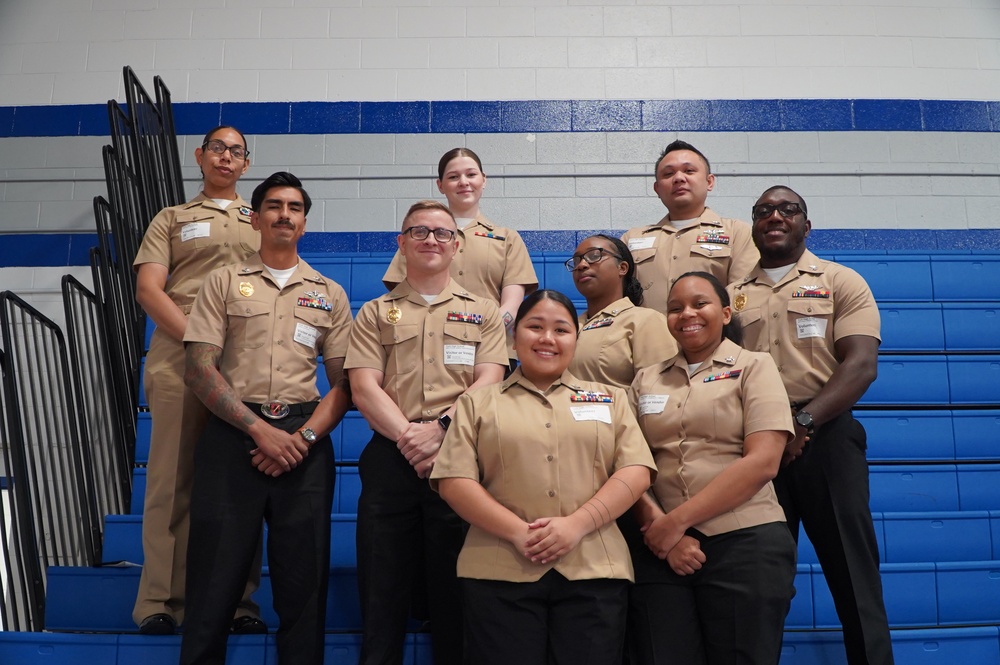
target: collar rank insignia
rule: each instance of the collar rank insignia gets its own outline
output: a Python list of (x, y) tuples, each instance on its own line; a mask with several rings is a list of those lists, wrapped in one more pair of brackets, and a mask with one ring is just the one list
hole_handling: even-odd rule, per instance
[(251, 212), (252, 212), (250, 207), (246, 206), (240, 206), (238, 210), (238, 214), (246, 216), (250, 216)]
[(446, 320), (450, 322), (458, 322), (471, 323), (477, 325), (481, 325), (483, 320), (483, 315), (471, 313), (450, 311), (447, 314)]
[(574, 394), (570, 395), (570, 402), (613, 403), (613, 398), (611, 394), (599, 392), (579, 390)]
[(737, 378), (742, 374), (742, 369), (735, 369), (707, 377), (703, 381), (706, 383), (720, 380)]
[(322, 294), (316, 291), (310, 291), (303, 296), (299, 297), (297, 301), (298, 306), (319, 309), (326, 311), (332, 311), (332, 304), (328, 300), (326, 294)]
[(830, 299), (830, 290), (814, 285), (804, 285), (797, 288), (792, 294), (792, 298), (813, 298)]
[(474, 235), (487, 238), (501, 241), (505, 241), (505, 237), (497, 235), (492, 232), (482, 232), (476, 231)]
[(724, 234), (712, 232), (702, 234), (698, 235), (695, 242), (698, 243), (709, 243), (721, 245), (730, 245), (730, 236)]
[(614, 322), (614, 318), (610, 317), (592, 321), (588, 323), (584, 326), (582, 330), (585, 331), (605, 327), (611, 326)]

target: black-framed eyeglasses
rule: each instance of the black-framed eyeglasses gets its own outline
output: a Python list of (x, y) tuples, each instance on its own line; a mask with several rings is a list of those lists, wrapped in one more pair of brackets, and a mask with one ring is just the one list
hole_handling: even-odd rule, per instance
[(250, 153), (246, 148), (239, 144), (233, 145), (228, 145), (217, 139), (211, 139), (202, 144), (203, 150), (208, 150), (216, 154), (222, 155), (228, 150), (233, 159), (242, 161), (249, 157)]
[(456, 231), (442, 227), (431, 229), (425, 226), (414, 226), (402, 231), (402, 234), (409, 234), (414, 240), (421, 241), (427, 239), (432, 232), (434, 237), (437, 242), (444, 243), (451, 241), (456, 235)]
[(776, 205), (768, 204), (757, 204), (752, 208), (751, 215), (754, 222), (771, 216), (776, 209), (782, 217), (786, 219), (805, 212), (800, 204), (793, 202), (783, 202)]
[(622, 261), (622, 257), (612, 253), (604, 248), (592, 248), (581, 254), (573, 256), (564, 263), (567, 270), (572, 272), (578, 268), (581, 261), (586, 261), (589, 265), (593, 265), (599, 263), (609, 257), (613, 257)]

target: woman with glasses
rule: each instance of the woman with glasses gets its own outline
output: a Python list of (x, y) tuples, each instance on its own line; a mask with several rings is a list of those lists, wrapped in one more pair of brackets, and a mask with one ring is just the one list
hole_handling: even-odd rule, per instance
[[(459, 248), (450, 269), (453, 278), (474, 295), (489, 299), (498, 305), (508, 334), (508, 351), (514, 315), (525, 296), (537, 288), (538, 280), (523, 240), (515, 230), (495, 225), (480, 211), (480, 202), (487, 180), (480, 158), (469, 148), (455, 148), (443, 154), (438, 163), (437, 188), (445, 197), (459, 227)], [(403, 257), (397, 252), (383, 278), (384, 285), (390, 290), (405, 278), (405, 263)]]
[(670, 360), (639, 370), (628, 393), (659, 470), (652, 494), (642, 496), (633, 511), (642, 526), (647, 551), (632, 551), (638, 579), (632, 591), (629, 629), (633, 665), (674, 662), (692, 665), (754, 664), (777, 665), (780, 655), (784, 621), (793, 593), (796, 549), (771, 482), (778, 471), (785, 446), (795, 435), (786, 393), (772, 356), (740, 347), (741, 336), (725, 289), (710, 273), (692, 272), (680, 276), (670, 289), (667, 301), (668, 328), (681, 350)]
[[(156, 325), (147, 355), (143, 380), (152, 418), (152, 427), (143, 520), (144, 563), (133, 616), (141, 634), (172, 634), (183, 619), (190, 497), (194, 448), (209, 413), (200, 401), (183, 383), (185, 355), (182, 341), (193, 301), (205, 277), (214, 269), (241, 261), (258, 250), (261, 239), (250, 223), (250, 205), (236, 193), (236, 184), (251, 164), (245, 136), (234, 127), (220, 126), (208, 132), (194, 154), (203, 176), (201, 192), (187, 203), (163, 209), (150, 223), (132, 267), (137, 271), (137, 301)], [(259, 565), (235, 615), (233, 632), (266, 632), (257, 605), (249, 599), (259, 580)]]
[(434, 465), (430, 482), (470, 526), (456, 569), (462, 579), (467, 661), (478, 665), (620, 663), (625, 625), (628, 581), (632, 578), (628, 549), (614, 521), (649, 487), (653, 466), (650, 454), (622, 389), (580, 380), (567, 370), (576, 348), (578, 322), (573, 304), (561, 293), (545, 289), (529, 295), (517, 312), (513, 341), (521, 364), (504, 382), (469, 391), (458, 399), (456, 414)]
[(598, 233), (582, 241), (566, 264), (578, 291), (586, 299), (587, 307), (581, 326), (576, 352), (569, 370), (582, 379), (628, 388), (639, 369), (672, 357), (678, 351), (675, 342), (666, 332), (666, 318), (658, 312), (642, 307), (642, 289), (635, 275), (635, 262), (629, 249), (620, 239)]

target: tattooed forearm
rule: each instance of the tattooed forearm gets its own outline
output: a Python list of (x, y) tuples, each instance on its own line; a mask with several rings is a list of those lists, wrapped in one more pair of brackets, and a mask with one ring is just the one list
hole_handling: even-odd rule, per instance
[(218, 347), (211, 344), (195, 342), (186, 344), (186, 355), (185, 382), (212, 413), (245, 433), (258, 419), (241, 401), (233, 389), (224, 379), (217, 368), (222, 350)]

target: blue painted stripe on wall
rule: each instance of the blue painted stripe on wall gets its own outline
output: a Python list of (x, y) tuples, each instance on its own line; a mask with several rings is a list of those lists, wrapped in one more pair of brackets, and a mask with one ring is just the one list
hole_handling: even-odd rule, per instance
[[(934, 251), (1000, 251), (1000, 229), (948, 230), (915, 229), (911, 230), (886, 229), (880, 230), (812, 229), (808, 246), (815, 251), (923, 252)], [(0, 245), (0, 267), (52, 267), (89, 265), (89, 250), (98, 243), (96, 234), (18, 234), (4, 237)], [(299, 247), (302, 253), (382, 253), (396, 251), (396, 236), (395, 232), (317, 232), (304, 235)], [(569, 252), (583, 239), (595, 232), (609, 233), (606, 228), (598, 231), (581, 230), (525, 231), (520, 233), (531, 252)], [(609, 232), (621, 235), (624, 229), (617, 229)]]
[[(827, 100), (650, 100), (363, 102), (278, 102), (174, 103), (175, 120), (179, 134), (200, 134), (218, 123), (234, 124), (248, 134), (461, 133), (671, 131), (931, 131), (1000, 132), (1000, 101), (835, 99)], [(81, 105), (0, 107), (0, 137), (108, 135), (106, 105)]]

